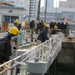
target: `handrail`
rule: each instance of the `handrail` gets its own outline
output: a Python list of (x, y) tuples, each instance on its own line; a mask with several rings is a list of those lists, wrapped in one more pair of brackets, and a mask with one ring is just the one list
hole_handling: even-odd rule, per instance
[[(37, 46), (37, 47), (26, 52), (27, 52), (22, 54), (23, 54), (14, 58), (15, 58), (6, 62), (1, 65), (0, 65), (0, 68), (5, 66), (5, 65), (8, 65), (8, 67), (4, 70), (0, 72), (0, 75), (5, 74), (5, 75), (16, 75), (17, 67), (19, 64), (20, 66), (22, 65), (21, 62), (24, 62), (26, 64), (26, 61), (28, 61), (28, 60), (33, 60), (35, 58), (39, 57), (40, 59), (38, 59), (43, 61), (48, 62), (49, 57), (56, 49), (54, 49), (61, 45), (62, 39), (63, 38), (62, 35), (58, 34), (58, 35), (54, 35), (54, 36), (52, 36), (49, 40), (46, 41), (43, 43)], [(11, 74), (13, 70), (13, 74)], [(20, 63), (17, 63), (20, 62)], [(50, 55), (48, 56), (48, 55)], [(25, 65), (26, 66), (26, 65)]]

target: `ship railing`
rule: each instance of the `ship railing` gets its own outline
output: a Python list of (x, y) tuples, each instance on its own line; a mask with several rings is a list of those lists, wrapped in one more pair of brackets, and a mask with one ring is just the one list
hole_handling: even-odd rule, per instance
[(49, 60), (50, 56), (51, 56), (55, 53), (59, 46), (60, 47), (61, 46), (62, 38), (63, 38), (62, 34), (57, 34), (59, 35), (54, 35), (49, 38), (50, 39), (41, 44), (37, 46), (35, 47), (37, 48), (34, 48), (24, 53), (19, 56), (15, 57), (15, 58), (4, 63), (0, 65), (0, 75), (27, 75), (27, 70), (26, 72), (27, 65), (27, 61), (28, 61), (34, 60), (34, 62), (36, 58), (37, 58), (42, 61), (45, 62), (49, 62)]

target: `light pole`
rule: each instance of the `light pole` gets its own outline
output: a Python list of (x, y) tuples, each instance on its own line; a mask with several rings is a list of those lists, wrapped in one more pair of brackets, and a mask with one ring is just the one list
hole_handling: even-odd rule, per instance
[(39, 0), (38, 4), (38, 8), (37, 19), (38, 21), (40, 18), (40, 8), (41, 0)]
[(57, 17), (58, 17), (57, 8), (57, 1), (56, 3), (56, 16), (55, 18), (57, 19), (55, 19), (57, 23), (58, 18)]
[(30, 14), (31, 10), (30, 12), (31, 8), (31, 0), (30, 0), (29, 5), (29, 13), (28, 22), (29, 28), (30, 26)]
[(47, 0), (46, 0), (45, 9), (45, 13), (44, 22), (46, 22), (46, 18), (47, 10)]

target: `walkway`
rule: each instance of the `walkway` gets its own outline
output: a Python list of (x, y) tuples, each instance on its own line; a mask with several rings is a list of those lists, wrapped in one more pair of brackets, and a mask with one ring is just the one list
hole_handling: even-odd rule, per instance
[[(6, 75), (12, 75), (16, 75), (17, 70), (18, 67), (20, 70), (17, 74), (18, 75), (27, 75), (27, 73), (29, 73), (33, 75), (44, 75), (44, 74), (47, 70), (48, 68), (52, 63), (57, 56), (58, 54), (61, 50), (61, 43), (63, 39), (63, 37), (64, 37), (62, 33), (60, 33), (56, 35), (52, 35), (50, 38), (50, 39), (43, 43), (37, 46), (36, 47), (29, 50), (26, 50), (25, 48), (17, 50), (17, 55), (20, 51), (22, 54), (23, 55), (18, 56), (12, 60), (9, 61), (1, 65), (0, 66), (1, 67), (5, 65), (8, 65), (8, 67), (4, 70), (1, 72), (0, 71), (0, 75), (2, 75), (2, 73)], [(38, 67), (36, 68), (35, 69), (34, 71), (34, 66), (35, 67)], [(12, 71), (12, 74), (11, 73)]]

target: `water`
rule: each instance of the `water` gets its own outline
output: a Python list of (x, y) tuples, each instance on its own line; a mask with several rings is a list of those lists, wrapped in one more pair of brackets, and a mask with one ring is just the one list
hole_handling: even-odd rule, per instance
[[(64, 65), (62, 66), (57, 66), (56, 74), (54, 75), (75, 75), (75, 66), (74, 68), (72, 67), (67, 66), (67, 69)], [(75, 25), (70, 25), (70, 35), (74, 35), (75, 37)]]
[(70, 27), (70, 32), (71, 34), (75, 35), (75, 25), (69, 25)]
[(70, 67), (67, 66), (66, 68), (64, 64), (63, 66), (57, 66), (57, 68), (56, 75), (75, 75), (75, 68), (74, 70), (75, 66), (74, 68)]
[(56, 75), (75, 75), (75, 73), (67, 71), (66, 72), (62, 71), (63, 72), (60, 72)]

